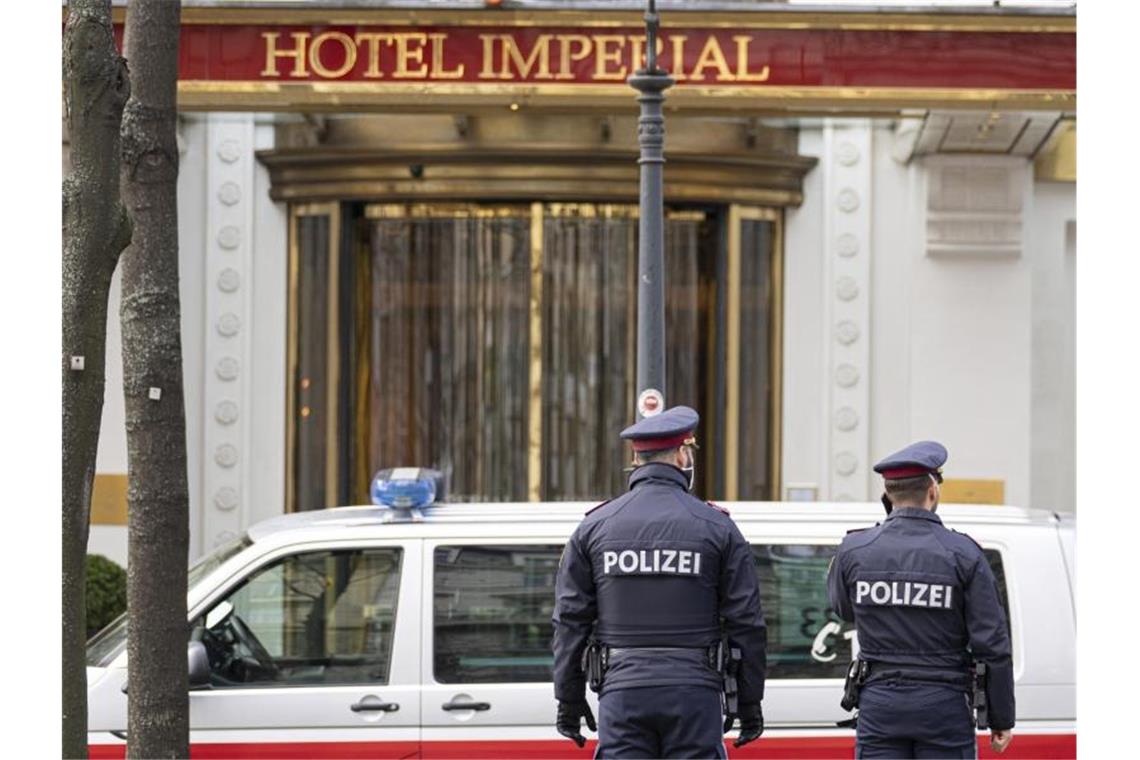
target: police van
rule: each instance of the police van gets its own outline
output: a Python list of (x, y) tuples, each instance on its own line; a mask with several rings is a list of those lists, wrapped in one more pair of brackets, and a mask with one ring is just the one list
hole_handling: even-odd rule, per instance
[[(415, 496), (387, 501), (404, 508), (361, 506), (289, 514), (254, 525), (243, 537), (214, 551), (190, 568), (188, 590), (191, 746), (194, 758), (289, 757), (447, 758), (590, 757), (594, 742), (581, 749), (555, 732), (551, 642), (555, 578), (563, 545), (592, 503), (444, 504), (415, 508)], [(879, 504), (743, 503), (724, 504), (752, 546), (768, 631), (768, 670), (764, 710), (766, 729), (761, 739), (729, 754), (733, 757), (852, 757), (855, 732), (835, 724), (850, 716), (839, 707), (845, 670), (858, 648), (853, 628), (829, 610), (825, 580), (829, 562), (845, 533), (883, 519)], [(968, 533), (981, 544), (998, 582), (1012, 633), (1017, 705), (1013, 744), (1002, 757), (1075, 757), (1075, 685), (1074, 520), (1051, 513), (1013, 507), (942, 505), (937, 512), (947, 526)], [(88, 642), (89, 755), (94, 758), (124, 758), (127, 721), (126, 618), (121, 618)], [(979, 733), (979, 756), (991, 755), (987, 738)]]

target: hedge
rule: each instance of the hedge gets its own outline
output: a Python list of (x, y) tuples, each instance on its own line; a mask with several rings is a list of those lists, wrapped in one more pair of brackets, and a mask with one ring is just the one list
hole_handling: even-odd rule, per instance
[(127, 610), (127, 576), (125, 570), (114, 562), (101, 555), (86, 555), (86, 611), (87, 633), (88, 639)]

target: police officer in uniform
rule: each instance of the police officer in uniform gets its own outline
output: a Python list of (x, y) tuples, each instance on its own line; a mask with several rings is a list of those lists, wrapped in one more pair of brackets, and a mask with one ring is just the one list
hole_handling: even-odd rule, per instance
[(566, 545), (557, 577), (553, 643), (558, 732), (582, 746), (581, 718), (594, 730), (594, 718), (585, 699), (584, 651), (600, 657), (599, 742), (595, 758), (725, 757), (723, 734), (732, 728), (733, 714), (722, 719), (722, 677), (715, 664), (722, 633), (739, 656), (735, 700), (741, 727), (737, 747), (757, 739), (764, 729), (760, 703), (763, 696), (766, 636), (753, 557), (749, 545), (725, 510), (690, 495), (694, 474), (693, 433), (700, 419), (696, 411), (679, 405), (624, 429), (620, 436), (632, 442), (635, 467), (630, 475), (628, 492), (589, 511)]
[(856, 758), (974, 758), (976, 753), (975, 726), (970, 701), (974, 691), (972, 669), (988, 672), (984, 687), (993, 749), (1002, 752), (1011, 741), (1015, 715), (1011, 644), (995, 578), (980, 547), (967, 535), (945, 528), (936, 513), (947, 452), (941, 444), (925, 440), (909, 446), (879, 462), (873, 469), (885, 478), (884, 504), (889, 517), (873, 528), (849, 532), (829, 568), (828, 587), (831, 606), (843, 619), (855, 623), (863, 669), (858, 699)]

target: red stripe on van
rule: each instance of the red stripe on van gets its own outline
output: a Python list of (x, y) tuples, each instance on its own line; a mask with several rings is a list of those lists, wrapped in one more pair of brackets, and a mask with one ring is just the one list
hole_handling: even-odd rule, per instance
[[(845, 737), (794, 737), (764, 736), (758, 741), (736, 750), (726, 742), (729, 758), (773, 758), (777, 757), (795, 759), (820, 758), (852, 758), (854, 754), (855, 739), (853, 734)], [(1049, 760), (1076, 760), (1076, 734), (1018, 734), (1016, 727), (1013, 732), (1013, 741), (1004, 753), (999, 754), (990, 749), (989, 734), (978, 736), (978, 758), (1000, 758), (1004, 760), (1015, 758)]]
[[(288, 759), (315, 758), (399, 758), (419, 757), (440, 760), (451, 758), (489, 759), (494, 758), (574, 758), (581, 760), (592, 756), (596, 743), (592, 740), (580, 750), (568, 740), (503, 740), (499, 741), (431, 741), (422, 743), (417, 753), (417, 742), (200, 743), (192, 744), (191, 757), (197, 760), (220, 760), (224, 758)], [(854, 753), (854, 735), (843, 737), (789, 737), (767, 736), (738, 750), (726, 742), (729, 758), (851, 758)], [(1018, 758), (1036, 758), (1044, 760), (1074, 760), (1076, 756), (1076, 734), (1019, 734), (1015, 728), (1013, 741), (1005, 753), (999, 755), (990, 749), (988, 735), (978, 737), (978, 757), (1011, 760)], [(125, 757), (125, 745), (90, 745), (89, 752), (90, 760), (119, 760)]]
[[(301, 742), (279, 743), (262, 742), (254, 743), (195, 743), (191, 745), (191, 757), (195, 760), (227, 760), (241, 758), (264, 760), (306, 760), (310, 758), (332, 758), (356, 760), (387, 758), (395, 760), (405, 758), (415, 758), (419, 756), (419, 741), (382, 741), (378, 742)], [(122, 760), (125, 756), (126, 744), (114, 745), (89, 745), (89, 760)]]

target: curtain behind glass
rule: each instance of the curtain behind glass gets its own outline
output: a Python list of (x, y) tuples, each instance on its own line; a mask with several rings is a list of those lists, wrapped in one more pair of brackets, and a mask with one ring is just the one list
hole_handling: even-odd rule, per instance
[[(692, 217), (666, 218), (665, 227), (666, 392), (666, 406), (687, 405), (702, 413), (702, 424), (708, 402), (705, 396), (707, 366), (706, 355), (709, 316), (713, 306), (708, 285), (715, 296), (715, 280), (702, 277), (702, 263), (714, 264), (715, 251), (702, 251), (701, 228), (705, 221)], [(698, 442), (702, 437), (703, 425), (697, 432)]]
[[(551, 206), (543, 224), (543, 415), (542, 500), (589, 500), (610, 498), (626, 490), (630, 453), (618, 433), (635, 420), (636, 373), (637, 219), (631, 206)], [(703, 251), (701, 214), (665, 220), (666, 320), (666, 405), (688, 404), (704, 414), (708, 364), (704, 338), (713, 303), (707, 295), (716, 282), (701, 275), (704, 270), (715, 272), (715, 251)]]
[(333, 501), (327, 489), (328, 415), (334, 412), (328, 408), (328, 355), (330, 252), (329, 247), (330, 219), (328, 215), (296, 216), (297, 251), (299, 272), (296, 299), (296, 352), (294, 408), (290, 411), (295, 422), (293, 470), (288, 476), (294, 478), (293, 508), (297, 510), (323, 509)]
[(543, 383), (542, 500), (598, 499), (611, 497), (625, 488), (625, 458), (617, 435), (629, 423), (635, 391), (636, 291), (631, 289), (636, 281), (637, 219), (626, 213), (598, 216), (591, 205), (546, 215), (543, 236)]
[(768, 221), (744, 219), (741, 223), (741, 288), (740, 377), (739, 460), (738, 499), (772, 499), (772, 479), (770, 471), (772, 390), (771, 375), (772, 284), (771, 277), (773, 224)]
[(449, 501), (522, 500), (526, 498), (529, 296), (529, 210), (523, 209), (512, 215), (497, 215), (489, 209), (475, 209), (448, 216), (378, 219), (371, 224), (372, 290), (369, 396), (369, 457), (372, 471), (389, 466), (433, 466), (443, 471), (449, 480)]

